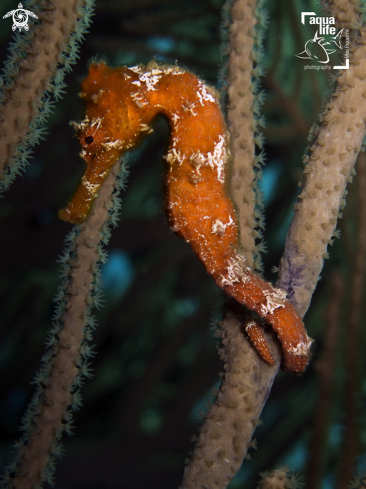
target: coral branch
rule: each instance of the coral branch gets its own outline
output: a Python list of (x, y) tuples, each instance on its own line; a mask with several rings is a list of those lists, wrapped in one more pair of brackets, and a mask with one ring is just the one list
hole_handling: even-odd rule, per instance
[(231, 12), (230, 39), (229, 43), (230, 53), (228, 63), (228, 81), (230, 85), (228, 91), (228, 127), (232, 136), (231, 147), (233, 158), (232, 166), (231, 189), (232, 199), (236, 206), (237, 214), (240, 227), (240, 237), (241, 245), (248, 260), (248, 266), (253, 267), (255, 245), (255, 239), (253, 235), (254, 225), (255, 192), (253, 188), (254, 174), (253, 164), (255, 155), (255, 146), (253, 136), (254, 116), (252, 110), (254, 98), (251, 87), (253, 63), (250, 55), (253, 49), (254, 40), (252, 36), (256, 22), (254, 12), (256, 0), (245, 1), (235, 0), (232, 5)]
[(97, 286), (98, 282), (99, 267), (97, 261), (102, 259), (101, 254), (100, 242), (107, 242), (109, 237), (107, 222), (113, 213), (111, 195), (115, 186), (115, 181), (118, 168), (114, 167), (101, 189), (99, 197), (95, 202), (88, 220), (73, 232), (68, 241), (75, 244), (69, 248), (63, 260), (66, 265), (65, 278), (67, 285), (59, 290), (60, 307), (55, 316), (56, 323), (48, 342), (51, 347), (43, 359), (43, 367), (34, 382), (37, 386), (37, 391), (23, 420), (23, 427), (25, 434), (17, 446), (21, 458), (8, 467), (5, 477), (5, 487), (13, 487), (17, 489), (38, 488), (45, 479), (52, 483), (54, 459), (59, 453), (60, 438), (64, 430), (71, 435), (71, 404), (72, 409), (78, 409), (81, 401), (77, 388), (83, 384), (83, 377), (91, 377), (89, 365), (85, 360), (93, 354), (85, 343), (85, 339), (91, 339), (91, 330), (95, 328), (95, 321), (90, 314), (92, 306), (97, 304), (99, 291)]
[(359, 20), (359, 11), (358, 11), (360, 3), (362, 3), (357, 0), (328, 0), (323, 6), (326, 13), (335, 17), (337, 24), (340, 28), (349, 28)]
[(308, 125), (305, 118), (297, 106), (296, 102), (298, 98), (296, 95), (290, 96), (283, 91), (280, 86), (276, 82), (273, 76), (269, 73), (266, 77), (266, 86), (275, 92), (279, 100), (279, 104), (285, 109), (290, 119), (293, 126), (298, 134), (306, 138), (308, 134)]
[(255, 428), (259, 423), (259, 416), (267, 399), (280, 362), (280, 353), (278, 345), (271, 344), (276, 366), (270, 366), (260, 358), (244, 334), (242, 321), (238, 319), (239, 314), (228, 311), (221, 325), (223, 345), (219, 353), (224, 365), (223, 380), (215, 403), (211, 408), (203, 425), (192, 459), (185, 470), (181, 489), (207, 488), (214, 489), (225, 489), (239, 468), (246, 453)]
[(337, 488), (343, 488), (347, 484), (358, 453), (360, 443), (359, 434), (360, 430), (359, 423), (360, 409), (357, 397), (361, 389), (361, 378), (360, 374), (361, 356), (361, 315), (363, 304), (365, 276), (366, 250), (366, 230), (365, 226), (366, 218), (366, 160), (365, 153), (360, 153), (357, 163), (358, 203), (357, 242), (351, 284), (350, 312), (347, 327), (346, 354), (346, 370), (347, 374), (344, 393), (345, 405), (345, 427), (341, 461)]
[(365, 134), (366, 109), (365, 103), (366, 91), (365, 80), (366, 76), (365, 33), (361, 32), (355, 40), (355, 46), (349, 70), (344, 70), (338, 79), (337, 86), (320, 119), (320, 124), (314, 132), (315, 141), (310, 150), (310, 155), (305, 156), (304, 183), (302, 191), (298, 198), (299, 202), (295, 206), (295, 214), (290, 226), (286, 240), (285, 251), (281, 259), (277, 286), (286, 291), (300, 316), (304, 316), (308, 307), (326, 256), (327, 247), (334, 233), (340, 206), (344, 204), (343, 200), (347, 182), (352, 181), (353, 168)]
[[(263, 141), (258, 129), (263, 120), (259, 117), (259, 108), (263, 100), (263, 94), (259, 94), (259, 86), (258, 79), (262, 71), (258, 63), (262, 52), (261, 40), (264, 33), (260, 30), (256, 30), (256, 25), (266, 25), (266, 14), (261, 5), (254, 0), (235, 0), (228, 2), (225, 8), (230, 11), (231, 20), (229, 42), (225, 49), (229, 50), (229, 56), (227, 66), (228, 75), (227, 80), (229, 85), (227, 96), (228, 127), (231, 135), (232, 173), (230, 182), (231, 196), (236, 207), (240, 230), (240, 238), (241, 246), (247, 258), (249, 266), (257, 270), (261, 270), (260, 246), (256, 246), (255, 239), (262, 237), (261, 231), (255, 227), (264, 229), (264, 223), (260, 203), (260, 192), (257, 188), (256, 182), (261, 176), (260, 169), (263, 162), (263, 154), (255, 155), (255, 141), (261, 150)], [(254, 68), (253, 61), (257, 63)]]
[(43, 128), (45, 120), (49, 115), (54, 104), (51, 100), (52, 96), (56, 100), (61, 97), (65, 87), (63, 80), (65, 72), (71, 71), (71, 65), (75, 63), (78, 56), (78, 44), (87, 30), (92, 12), (93, 0), (48, 0), (39, 5), (31, 5), (37, 12), (40, 24), (30, 28), (28, 40), (18, 36), (11, 50), (12, 55), (5, 64), (3, 93), (0, 99), (0, 188), (7, 189), (16, 176), (27, 164), (31, 149), (44, 134)]
[(324, 341), (325, 347), (324, 355), (318, 362), (318, 366), (320, 378), (320, 384), (317, 404), (314, 416), (312, 438), (309, 453), (307, 484), (307, 489), (316, 489), (320, 487), (324, 462), (323, 456), (328, 439), (328, 431), (332, 405), (333, 389), (335, 373), (337, 348), (341, 308), (344, 291), (344, 282), (339, 273), (335, 272), (331, 278), (331, 287), (329, 303), (326, 315), (326, 328)]

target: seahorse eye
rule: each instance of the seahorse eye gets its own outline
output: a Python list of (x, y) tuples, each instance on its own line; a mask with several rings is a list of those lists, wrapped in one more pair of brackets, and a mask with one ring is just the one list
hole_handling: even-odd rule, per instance
[(86, 144), (90, 144), (93, 143), (94, 140), (92, 136), (86, 136), (84, 140)]

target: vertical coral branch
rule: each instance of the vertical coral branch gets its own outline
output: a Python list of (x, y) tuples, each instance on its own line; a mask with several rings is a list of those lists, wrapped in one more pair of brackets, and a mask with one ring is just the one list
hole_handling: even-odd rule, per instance
[(303, 188), (295, 208), (295, 214), (291, 223), (286, 240), (285, 250), (280, 263), (278, 287), (286, 291), (298, 313), (302, 316), (306, 313), (321, 270), (323, 266), (323, 261), (327, 256), (327, 248), (334, 234), (340, 207), (345, 204), (344, 199), (346, 184), (352, 180), (353, 168), (365, 134), (366, 110), (366, 48), (366, 33), (362, 30), (354, 39), (353, 51), (349, 70), (344, 70), (338, 79), (336, 89), (319, 120), (320, 124), (314, 131), (315, 140), (304, 160), (305, 166)]
[(255, 155), (255, 146), (253, 138), (253, 132), (254, 118), (252, 110), (254, 97), (251, 89), (252, 71), (253, 67), (251, 58), (254, 42), (253, 33), (256, 21), (254, 14), (256, 0), (240, 1), (236, 0), (233, 4), (231, 11), (232, 22), (230, 28), (230, 50), (228, 66), (229, 85), (228, 92), (228, 126), (231, 136), (231, 148), (233, 157), (231, 187), (231, 196), (236, 206), (238, 219), (240, 226), (240, 235), (241, 245), (248, 260), (249, 267), (253, 267), (253, 258), (255, 246), (253, 217), (255, 205), (255, 195), (253, 187), (254, 175), (253, 163)]
[[(264, 97), (259, 91), (258, 77), (263, 73), (261, 67), (258, 63), (262, 53), (262, 37), (263, 33), (260, 29), (256, 30), (256, 25), (264, 27), (266, 23), (266, 13), (263, 9), (261, 3), (254, 0), (234, 0), (230, 10), (231, 24), (229, 30), (229, 41), (227, 47), (229, 54), (227, 66), (227, 75), (228, 84), (227, 99), (228, 125), (231, 136), (232, 168), (231, 185), (231, 196), (235, 204), (240, 228), (240, 239), (242, 248), (248, 260), (248, 265), (252, 268), (261, 270), (261, 264), (260, 251), (263, 251), (263, 246), (256, 245), (255, 238), (262, 238), (261, 231), (255, 227), (264, 229), (264, 223), (260, 208), (261, 200), (260, 193), (256, 186), (256, 182), (261, 176), (260, 169), (263, 162), (263, 154), (255, 155), (255, 143), (262, 150), (263, 138), (257, 129), (264, 121), (259, 115), (259, 109)], [(231, 2), (227, 2), (226, 9), (228, 10)]]
[[(91, 376), (90, 366), (85, 360), (93, 354), (85, 341), (91, 338), (91, 333), (95, 326), (95, 321), (91, 313), (92, 306), (97, 306), (100, 299), (98, 261), (104, 260), (101, 242), (106, 243), (109, 238), (109, 221), (113, 221), (118, 203), (113, 201), (119, 192), (111, 197), (114, 188), (118, 168), (114, 167), (101, 189), (90, 216), (86, 222), (74, 230), (69, 239), (71, 244), (62, 261), (65, 263), (64, 282), (58, 293), (59, 307), (54, 318), (56, 322), (49, 340), (50, 349), (43, 358), (43, 367), (34, 382), (37, 386), (37, 391), (23, 419), (23, 429), (25, 433), (17, 445), (19, 456), (7, 470), (3, 478), (5, 487), (13, 487), (17, 489), (38, 488), (44, 480), (51, 482), (54, 468), (54, 460), (60, 453), (60, 439), (64, 429), (70, 435), (72, 414), (69, 405), (74, 410), (80, 407), (81, 399), (78, 389), (83, 383), (83, 378)], [(122, 165), (122, 176), (118, 185), (123, 186), (126, 170)]]
[[(271, 366), (264, 362), (245, 336), (243, 329), (243, 321), (237, 311), (234, 317), (233, 311), (229, 310), (220, 326), (223, 345), (219, 353), (224, 366), (223, 380), (214, 405), (212, 406), (202, 427), (199, 439), (190, 462), (185, 471), (181, 489), (205, 488), (214, 489), (225, 489), (240, 467), (249, 447), (255, 448), (255, 442), (250, 443), (255, 428), (259, 423), (259, 417), (270, 392), (273, 381), (277, 373), (280, 360), (280, 351), (277, 344), (272, 350), (277, 366)], [(266, 334), (267, 341), (272, 335)]]
[(320, 361), (319, 369), (320, 373), (320, 384), (317, 404), (314, 416), (312, 439), (309, 452), (307, 487), (309, 489), (316, 489), (320, 487), (324, 462), (324, 455), (328, 437), (327, 437), (332, 406), (333, 387), (335, 374), (337, 347), (341, 308), (344, 289), (344, 283), (339, 273), (334, 273), (331, 278), (331, 287), (329, 304), (326, 316), (326, 328), (324, 341), (325, 347), (324, 354)]
[[(225, 370), (217, 399), (208, 414), (202, 429), (191, 460), (185, 470), (181, 489), (206, 488), (226, 488), (240, 467), (250, 445), (250, 441), (278, 370), (281, 360), (277, 342), (273, 335), (265, 335), (273, 355), (274, 365), (270, 366), (258, 355), (244, 330), (243, 309), (232, 301), (220, 326), (223, 345), (220, 354)], [(258, 63), (262, 53), (263, 28), (266, 23), (266, 14), (261, 3), (250, 0), (236, 0), (227, 2), (224, 8), (224, 33), (229, 30), (229, 38), (223, 53), (230, 55), (227, 64), (228, 98), (228, 124), (231, 136), (231, 150), (233, 158), (231, 183), (231, 196), (235, 204), (240, 228), (240, 242), (250, 266), (261, 271), (260, 251), (263, 251), (263, 245), (256, 245), (255, 239), (263, 237), (255, 227), (264, 228), (264, 222), (261, 211), (261, 197), (256, 185), (261, 176), (260, 168), (263, 163), (263, 153), (255, 156), (255, 143), (262, 150), (263, 138), (257, 128), (264, 123), (259, 114), (259, 108), (264, 98), (260, 92), (258, 79), (262, 72), (260, 65), (253, 66), (253, 61)]]
[(361, 353), (360, 322), (363, 303), (365, 276), (366, 248), (366, 230), (365, 226), (366, 218), (366, 158), (364, 153), (360, 153), (357, 164), (358, 198), (359, 205), (358, 208), (358, 218), (357, 229), (358, 233), (356, 251), (352, 274), (351, 291), (350, 312), (347, 327), (346, 354), (346, 370), (347, 374), (344, 393), (346, 417), (345, 422), (345, 430), (340, 467), (340, 473), (338, 479), (338, 488), (345, 487), (350, 477), (352, 468), (354, 466), (360, 443), (359, 436), (360, 430), (358, 418), (361, 414), (357, 399), (357, 395), (361, 389), (360, 365)]
[(0, 189), (7, 189), (14, 179), (27, 164), (31, 149), (41, 139), (44, 132), (43, 126), (53, 107), (52, 96), (56, 101), (61, 97), (65, 87), (63, 80), (65, 73), (71, 71), (71, 65), (75, 63), (78, 56), (78, 44), (87, 30), (92, 12), (93, 0), (45, 0), (39, 5), (31, 3), (30, 8), (35, 9), (39, 19), (38, 25), (30, 27), (28, 37), (24, 38), (18, 34), (10, 50), (10, 56), (5, 65), (4, 74), (1, 80), (0, 109)]
[(350, 28), (352, 24), (356, 23), (358, 21), (359, 15), (358, 9), (360, 4), (359, 0), (329, 0), (325, 3), (324, 8), (328, 14), (333, 16), (336, 18), (337, 24), (340, 28)]

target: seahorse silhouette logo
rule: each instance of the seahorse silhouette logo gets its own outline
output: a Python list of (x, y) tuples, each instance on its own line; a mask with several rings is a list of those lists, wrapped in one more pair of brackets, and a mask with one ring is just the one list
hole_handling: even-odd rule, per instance
[(20, 2), (18, 5), (18, 9), (13, 10), (6, 13), (3, 17), (3, 19), (7, 18), (11, 16), (13, 17), (13, 24), (12, 29), (14, 32), (17, 28), (21, 32), (22, 28), (26, 31), (30, 30), (29, 29), (28, 22), (28, 17), (30, 16), (34, 18), (38, 19), (37, 15), (30, 11), (22, 8), (24, 7)]
[(304, 59), (311, 59), (319, 62), (324, 64), (329, 62), (329, 55), (335, 52), (337, 50), (326, 46), (334, 44), (337, 46), (335, 47), (342, 49), (341, 39), (343, 28), (336, 36), (332, 37), (330, 41), (326, 41), (325, 37), (319, 37), (317, 31), (312, 39), (308, 40), (305, 44), (305, 50), (295, 56)]

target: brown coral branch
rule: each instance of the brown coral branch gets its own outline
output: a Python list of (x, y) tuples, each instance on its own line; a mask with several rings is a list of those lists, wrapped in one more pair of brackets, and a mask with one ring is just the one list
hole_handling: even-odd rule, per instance
[(359, 0), (329, 0), (326, 2), (324, 2), (324, 8), (328, 13), (336, 18), (337, 24), (339, 28), (350, 28), (351, 25), (357, 22), (359, 18), (359, 14), (358, 9), (360, 4)]
[[(223, 346), (219, 353), (224, 365), (223, 380), (215, 403), (211, 408), (204, 423), (191, 461), (185, 470), (181, 489), (225, 489), (240, 467), (248, 449), (255, 428), (259, 422), (259, 417), (270, 392), (271, 387), (278, 370), (280, 359), (280, 349), (272, 341), (271, 346), (276, 365), (270, 366), (261, 359), (243, 332), (243, 321), (239, 319), (239, 313), (228, 310), (221, 325)], [(267, 333), (265, 337), (269, 340), (271, 334)]]
[(0, 108), (0, 171), (4, 169), (10, 159), (17, 154), (18, 146), (24, 139), (30, 129), (29, 125), (37, 113), (43, 96), (54, 74), (59, 61), (59, 57), (64, 50), (77, 21), (80, 15), (80, 10), (85, 3), (85, 0), (45, 0), (40, 6), (41, 12), (37, 12), (40, 23), (34, 30), (30, 38), (30, 45), (26, 48), (27, 54), (20, 64), (19, 74), (11, 87), (7, 87), (5, 100)]
[(314, 415), (314, 425), (309, 453), (307, 485), (308, 489), (317, 489), (320, 485), (322, 478), (322, 473), (324, 462), (324, 454), (327, 441), (327, 437), (331, 410), (337, 350), (338, 335), (340, 318), (340, 313), (344, 291), (344, 282), (339, 272), (334, 272), (331, 278), (331, 287), (329, 304), (326, 314), (326, 328), (324, 340), (325, 348), (324, 354), (318, 363), (318, 367), (320, 376), (320, 384), (316, 409)]
[(364, 153), (360, 153), (357, 164), (358, 194), (359, 207), (358, 218), (358, 230), (357, 245), (352, 275), (350, 309), (349, 318), (347, 326), (346, 359), (346, 370), (347, 374), (344, 393), (346, 417), (345, 422), (345, 433), (343, 443), (339, 477), (337, 487), (341, 489), (347, 486), (359, 447), (359, 421), (360, 411), (356, 396), (360, 389), (360, 357), (361, 353), (360, 344), (360, 324), (364, 288), (365, 274), (366, 250), (366, 230), (365, 226), (366, 218), (366, 158)]
[(328, 246), (336, 226), (339, 209), (342, 204), (347, 182), (352, 180), (352, 171), (365, 134), (366, 110), (365, 106), (366, 86), (364, 81), (366, 77), (365, 33), (361, 32), (356, 39), (349, 70), (344, 70), (339, 77), (336, 89), (320, 118), (320, 125), (315, 132), (315, 141), (310, 150), (310, 156), (305, 156), (304, 183), (298, 202), (295, 206), (296, 211), (286, 238), (285, 252), (281, 258), (278, 285), (276, 286), (286, 291), (300, 315), (304, 316), (307, 310), (321, 270)]
[(80, 362), (80, 348), (86, 324), (86, 316), (96, 263), (99, 258), (98, 249), (103, 225), (108, 218), (108, 209), (115, 182), (117, 168), (115, 167), (101, 189), (90, 217), (81, 227), (81, 231), (76, 241), (77, 249), (75, 259), (70, 276), (70, 284), (67, 292), (65, 310), (61, 318), (62, 328), (58, 334), (59, 338), (52, 359), (52, 365), (48, 380), (43, 383), (43, 399), (35, 409), (32, 426), (27, 445), (23, 447), (21, 459), (13, 485), (15, 489), (37, 488), (45, 478), (50, 453), (55, 442), (58, 438), (63, 429), (63, 420), (66, 416), (67, 409), (72, 401), (71, 389), (80, 370), (78, 366)]
[(308, 134), (308, 125), (305, 119), (299, 109), (297, 108), (295, 96), (288, 97), (283, 91), (279, 85), (275, 81), (274, 77), (268, 74), (266, 78), (266, 85), (276, 93), (279, 100), (279, 105), (285, 110), (292, 121), (293, 125), (297, 132), (297, 133), (306, 138)]
[(252, 76), (253, 64), (251, 56), (254, 44), (253, 31), (256, 23), (255, 10), (256, 0), (236, 0), (233, 4), (231, 11), (232, 21), (230, 28), (230, 52), (228, 64), (229, 85), (228, 94), (228, 126), (231, 136), (231, 151), (233, 157), (231, 183), (231, 196), (235, 205), (240, 228), (240, 239), (242, 248), (248, 261), (248, 266), (253, 267), (253, 256), (255, 252), (255, 238), (253, 234), (255, 223), (254, 219), (255, 193), (253, 189), (255, 148), (253, 136), (254, 121), (253, 110), (254, 97), (252, 91)]

